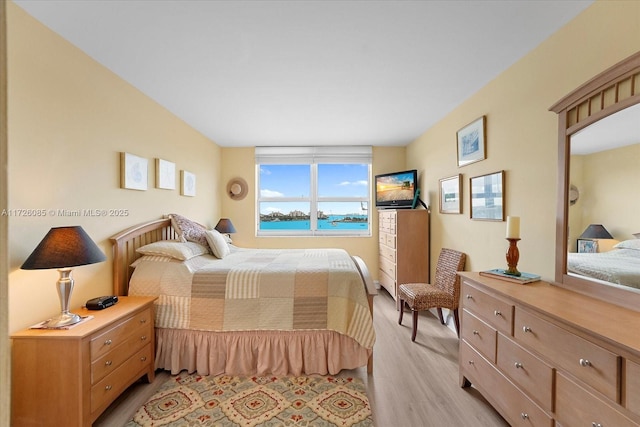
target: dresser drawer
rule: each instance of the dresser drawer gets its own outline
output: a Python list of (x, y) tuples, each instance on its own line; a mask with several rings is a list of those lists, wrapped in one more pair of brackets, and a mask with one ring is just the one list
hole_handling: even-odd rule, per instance
[(133, 377), (138, 373), (142, 376), (152, 360), (152, 346), (149, 344), (143, 348), (108, 375), (91, 387), (91, 412), (100, 411), (107, 406), (130, 384), (137, 378)]
[(475, 316), (465, 309), (463, 312), (461, 324), (461, 337), (492, 362), (495, 363), (496, 351), (496, 331), (488, 324)]
[(513, 314), (514, 308), (512, 304), (506, 302), (496, 298), (470, 285), (467, 281), (463, 279), (461, 287), (461, 304), (466, 308), (492, 325), (495, 329), (508, 335), (512, 335), (513, 329)]
[[(534, 427), (540, 426), (549, 427), (553, 425), (553, 419), (524, 394), (512, 383), (464, 341), (460, 343), (460, 362), (464, 367), (466, 375), (470, 381), (487, 392), (486, 396), (497, 405), (500, 412), (507, 420), (511, 426)], [(491, 393), (498, 389), (500, 393)]]
[(536, 316), (519, 307), (515, 314), (515, 330), (514, 335), (516, 340), (539, 352), (559, 366), (614, 401), (619, 402), (619, 356), (566, 330)]
[(559, 372), (556, 375), (556, 416), (559, 422), (566, 427), (578, 426), (625, 427), (638, 426), (638, 423), (633, 421), (617, 410), (615, 407), (600, 399), (571, 380)]
[(134, 353), (149, 343), (154, 332), (149, 322), (141, 325), (123, 342), (92, 362), (91, 367), (91, 384), (94, 384), (116, 369)]
[(393, 280), (395, 284), (396, 274), (396, 264), (388, 259), (386, 258), (380, 257), (379, 260), (379, 269), (383, 272), (388, 276), (393, 279)]
[(553, 405), (552, 391), (553, 387), (553, 368), (531, 353), (501, 333), (498, 333), (497, 344), (497, 365), (500, 370), (525, 392), (540, 404), (542, 408), (548, 411), (553, 411)]
[(396, 296), (395, 279), (388, 276), (385, 271), (379, 270), (379, 276), (378, 278), (380, 285), (384, 287), (389, 293), (395, 300)]
[(640, 415), (640, 364), (634, 362), (627, 359), (625, 362), (624, 389), (624, 398), (623, 405), (628, 409), (634, 413)]
[(396, 250), (388, 246), (380, 246), (379, 250), (380, 254), (379, 254), (381, 258), (383, 258), (389, 261), (395, 265), (396, 261)]
[(95, 360), (107, 353), (112, 349), (123, 343), (129, 336), (137, 330), (140, 325), (149, 324), (153, 324), (150, 309), (147, 309), (124, 321), (114, 328), (91, 338), (91, 361)]

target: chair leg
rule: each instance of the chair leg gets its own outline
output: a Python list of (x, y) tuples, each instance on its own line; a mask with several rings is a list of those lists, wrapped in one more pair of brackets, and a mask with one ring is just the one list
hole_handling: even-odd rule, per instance
[(458, 309), (457, 308), (453, 310), (455, 327), (459, 339), (460, 336), (460, 325)]
[(404, 308), (404, 301), (401, 299), (399, 299), (399, 315), (398, 324), (402, 324)]
[(419, 312), (416, 310), (414, 310), (413, 313), (413, 324), (411, 341), (414, 342), (416, 338), (418, 325), (418, 320)]
[(441, 324), (445, 325), (446, 324), (444, 320), (442, 309), (443, 308), (437, 307), (437, 311), (439, 319), (441, 323)]

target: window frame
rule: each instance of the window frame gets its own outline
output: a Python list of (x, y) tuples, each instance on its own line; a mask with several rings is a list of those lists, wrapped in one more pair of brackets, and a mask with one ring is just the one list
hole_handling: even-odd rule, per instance
[[(255, 165), (256, 169), (256, 224), (255, 231), (257, 237), (372, 237), (372, 220), (371, 216), (372, 202), (372, 150), (370, 146), (362, 146), (350, 147), (346, 146), (336, 147), (256, 147)], [(342, 197), (330, 196), (319, 197), (318, 192), (318, 168), (319, 164), (359, 164), (367, 166), (367, 196)], [(310, 167), (310, 182), (309, 197), (261, 197), (261, 165), (285, 165), (304, 164)], [(260, 205), (266, 202), (298, 202), (309, 203), (310, 230), (260, 230), (260, 224), (261, 218)], [(318, 229), (318, 205), (324, 202), (347, 202), (366, 203), (367, 207), (367, 227), (363, 230), (358, 229), (322, 230)]]

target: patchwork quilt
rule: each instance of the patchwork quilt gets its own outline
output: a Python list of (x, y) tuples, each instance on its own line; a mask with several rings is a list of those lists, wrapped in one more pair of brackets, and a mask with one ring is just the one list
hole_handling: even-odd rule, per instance
[(372, 348), (375, 341), (375, 334), (364, 285), (358, 269), (349, 254), (341, 249), (238, 249), (221, 260), (207, 254), (184, 261), (153, 256), (137, 264), (130, 283), (129, 294), (158, 296), (156, 303), (156, 327), (208, 331), (289, 330), (332, 330), (351, 337), (365, 348)]

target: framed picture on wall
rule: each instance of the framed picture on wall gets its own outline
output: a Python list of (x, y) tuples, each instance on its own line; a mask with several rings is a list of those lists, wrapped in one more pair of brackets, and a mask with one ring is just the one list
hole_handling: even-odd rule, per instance
[(439, 195), (440, 203), (439, 212), (445, 214), (458, 214), (462, 213), (461, 206), (461, 192), (462, 174), (457, 175), (439, 180)]
[(478, 161), (486, 159), (486, 149), (486, 117), (482, 116), (464, 127), (457, 132), (457, 154), (458, 168)]
[(176, 187), (176, 170), (175, 163), (165, 160), (156, 157), (156, 187), (160, 189), (167, 189), (174, 190)]
[(505, 175), (504, 171), (501, 171), (493, 173), (470, 178), (470, 215), (471, 219), (479, 220), (500, 221), (504, 221), (504, 193)]
[(123, 152), (120, 153), (121, 161), (120, 169), (121, 175), (121, 188), (137, 190), (147, 190), (148, 182), (148, 159), (144, 158), (128, 153)]
[(181, 195), (185, 196), (189, 196), (193, 197), (196, 193), (196, 178), (195, 174), (185, 170), (181, 170)]

